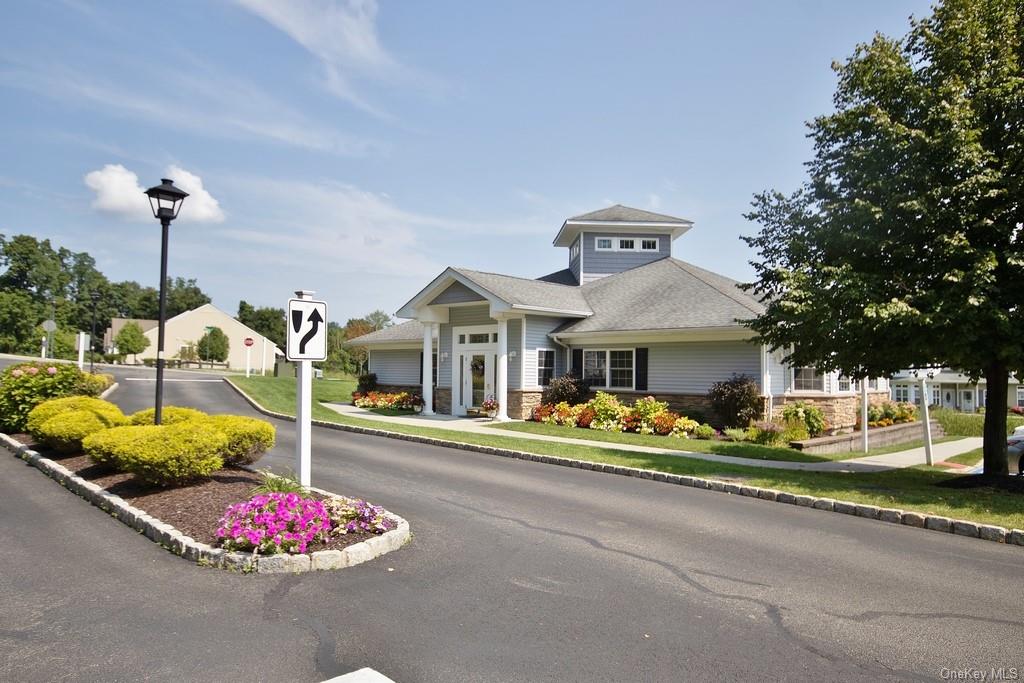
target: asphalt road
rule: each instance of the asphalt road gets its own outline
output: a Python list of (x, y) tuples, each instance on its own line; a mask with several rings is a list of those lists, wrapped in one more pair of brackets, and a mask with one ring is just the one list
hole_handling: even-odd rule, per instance
[[(0, 517), (0, 680), (323, 680), (367, 665), (398, 681), (942, 680), (944, 670), (1013, 668), (1024, 678), (1023, 552), (1018, 548), (673, 485), (314, 428), (313, 484), (384, 505), (410, 521), (415, 537), (409, 546), (364, 565), (335, 572), (289, 576), (239, 576), (191, 565), (161, 549), (13, 458), (0, 458)], [(168, 382), (165, 402), (219, 412), (255, 414), (228, 386), (213, 382)], [(127, 380), (148, 371), (124, 371), (114, 399), (128, 411), (151, 405), (152, 382)], [(293, 427), (277, 421), (279, 445), (262, 463), (280, 467), (292, 466)]]

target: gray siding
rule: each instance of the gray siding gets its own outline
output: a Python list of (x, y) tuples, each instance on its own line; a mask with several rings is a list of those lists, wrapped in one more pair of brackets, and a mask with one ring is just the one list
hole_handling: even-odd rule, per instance
[[(570, 257), (569, 268), (575, 277), (577, 282), (581, 282), (580, 271), (580, 254), (578, 254), (574, 257)], [(581, 233), (573, 244), (579, 244), (585, 234), (586, 233)]]
[(644, 347), (649, 349), (648, 364), (648, 393), (706, 394), (713, 383), (730, 378), (734, 374), (746, 374), (759, 382), (760, 372), (760, 347), (744, 341), (728, 341), (724, 342), (684, 342), (639, 344), (629, 343), (574, 345), (573, 348), (595, 349)]
[(780, 350), (769, 354), (769, 371), (771, 375), (771, 395), (782, 395), (788, 388), (790, 383), (790, 367), (778, 362), (778, 355), (783, 352)]
[(648, 345), (649, 353), (648, 392), (705, 394), (715, 382), (727, 379), (733, 374), (747, 374), (760, 384), (760, 347), (744, 341), (700, 342), (653, 344)]
[(565, 350), (548, 337), (549, 332), (563, 323), (566, 319), (541, 316), (526, 316), (526, 348), (524, 357), (525, 373), (526, 382), (523, 388), (537, 388), (537, 348), (553, 349), (555, 353), (555, 377), (566, 373)]
[[(588, 282), (603, 276), (620, 272), (644, 265), (671, 255), (671, 236), (667, 234), (639, 234), (593, 233), (587, 232), (583, 241), (583, 275), (580, 279), (581, 283)], [(659, 239), (659, 250), (650, 252), (636, 251), (596, 251), (596, 239), (603, 237), (614, 238), (622, 237), (636, 239), (638, 246), (640, 239)]]
[(455, 282), (448, 287), (430, 302), (431, 305), (440, 304), (447, 304), (464, 303), (478, 301), (484, 301), (485, 298), (460, 282)]
[(460, 326), (496, 324), (489, 314), (489, 305), (482, 306), (456, 307), (449, 309), (449, 323), (440, 324), (439, 350), (441, 355), (447, 354), (447, 358), (439, 363), (438, 386), (451, 388), (452, 366), (452, 328)]
[(369, 371), (376, 374), (378, 382), (384, 384), (418, 385), (420, 381), (420, 349), (392, 349), (388, 350), (371, 350), (369, 361)]

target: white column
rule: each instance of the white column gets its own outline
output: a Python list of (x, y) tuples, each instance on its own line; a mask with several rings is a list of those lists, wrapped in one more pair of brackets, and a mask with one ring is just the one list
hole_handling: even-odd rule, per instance
[(433, 331), (434, 323), (423, 323), (423, 325), (422, 380), (422, 397), (424, 402), (424, 406), (422, 412), (423, 415), (434, 415), (433, 406), (432, 366), (433, 346)]
[[(311, 420), (312, 388), (312, 361), (306, 360), (296, 361), (297, 369), (296, 414), (296, 475), (300, 483), (307, 487), (311, 485)], [(294, 293), (298, 299), (312, 299), (313, 291), (305, 290), (298, 290)]]
[(862, 436), (862, 448), (865, 453), (869, 452), (868, 419), (868, 378), (864, 377), (861, 381), (861, 414)]
[(928, 401), (923, 399), (927, 394), (927, 381), (923, 376), (920, 380), (920, 389), (922, 396), (921, 407), (922, 405), (922, 421), (924, 428), (924, 435), (926, 458), (926, 465), (933, 466), (932, 441), (930, 429), (930, 425)]
[(503, 318), (498, 318), (498, 341), (496, 377), (496, 392), (495, 397), (499, 404), (496, 419), (500, 421), (509, 421), (507, 409), (508, 396), (507, 377), (508, 355), (508, 321)]

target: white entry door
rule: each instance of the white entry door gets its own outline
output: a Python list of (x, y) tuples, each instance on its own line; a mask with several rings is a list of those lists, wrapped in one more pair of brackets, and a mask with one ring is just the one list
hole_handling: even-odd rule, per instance
[(491, 352), (466, 352), (461, 354), (462, 380), (461, 402), (462, 414), (466, 413), (469, 409), (479, 408), (485, 399), (494, 395), (494, 377), (495, 355)]

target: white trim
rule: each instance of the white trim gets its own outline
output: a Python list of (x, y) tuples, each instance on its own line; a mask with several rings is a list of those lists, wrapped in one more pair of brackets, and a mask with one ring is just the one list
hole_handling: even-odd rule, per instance
[[(627, 236), (619, 235), (594, 235), (594, 250), (601, 252), (660, 252), (660, 236), (648, 237), (636, 235)], [(644, 249), (641, 244), (646, 240), (653, 240), (656, 244), (655, 249)], [(631, 240), (635, 245), (631, 248), (625, 248), (621, 247), (621, 240)], [(600, 240), (611, 240), (612, 245), (606, 248), (598, 245)]]
[(535, 359), (535, 371), (534, 382), (531, 388), (544, 389), (546, 385), (542, 385), (539, 381), (539, 376), (541, 367), (539, 363), (539, 353), (543, 351), (549, 351), (553, 354), (552, 361), (552, 379), (555, 379), (555, 370), (557, 367), (557, 351), (552, 348), (539, 347), (534, 349)]
[(518, 390), (523, 390), (525, 386), (527, 386), (525, 374), (526, 366), (527, 349), (526, 348), (526, 332), (527, 320), (524, 315), (520, 320), (521, 324), (520, 347), (520, 368), (519, 377), (520, 377)]
[[(593, 352), (605, 351), (605, 385), (599, 388), (611, 391), (636, 391), (635, 387), (636, 381), (636, 347), (626, 347), (618, 348), (600, 347), (596, 348), (590, 347), (582, 347), (583, 355), (583, 365), (581, 369), (585, 379), (586, 367), (586, 354), (588, 351)], [(611, 378), (610, 353), (614, 351), (621, 352), (627, 351), (631, 353), (632, 362), (631, 365), (631, 385), (627, 387), (610, 386)]]
[(625, 340), (631, 343), (686, 341), (746, 341), (754, 338), (754, 333), (749, 329), (739, 326), (724, 327), (692, 328), (678, 328), (662, 330), (643, 330), (568, 332), (551, 335), (561, 343), (573, 342), (573, 340), (588, 344), (609, 344), (620, 343)]

